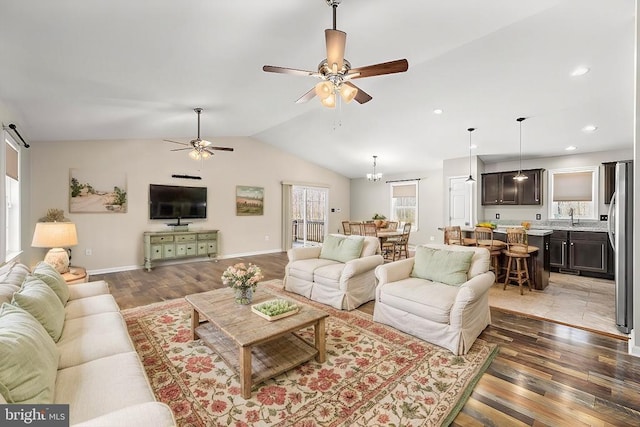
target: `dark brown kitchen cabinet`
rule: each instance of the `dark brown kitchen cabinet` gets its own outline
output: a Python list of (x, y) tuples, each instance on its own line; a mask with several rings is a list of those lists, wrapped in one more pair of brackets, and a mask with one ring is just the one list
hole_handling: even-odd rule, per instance
[(603, 163), (604, 169), (604, 204), (610, 204), (612, 196), (615, 191), (615, 174), (616, 162), (607, 162)]
[(529, 178), (521, 182), (515, 181), (513, 178), (519, 173), (515, 171), (482, 174), (482, 205), (538, 205), (542, 204), (542, 187), (541, 183), (542, 169), (535, 169), (531, 170), (524, 170), (521, 172)]
[(571, 231), (555, 231), (551, 235), (549, 249), (550, 264), (553, 270), (563, 272), (595, 277), (612, 278), (612, 249), (608, 241), (607, 232)]

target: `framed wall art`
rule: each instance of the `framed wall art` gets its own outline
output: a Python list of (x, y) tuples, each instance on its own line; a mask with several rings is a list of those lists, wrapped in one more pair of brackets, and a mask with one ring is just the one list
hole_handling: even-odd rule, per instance
[(236, 216), (249, 216), (264, 215), (264, 187), (242, 186), (236, 186)]
[(126, 174), (107, 170), (97, 171), (93, 169), (70, 169), (69, 190), (69, 212), (74, 213), (127, 213), (127, 195)]

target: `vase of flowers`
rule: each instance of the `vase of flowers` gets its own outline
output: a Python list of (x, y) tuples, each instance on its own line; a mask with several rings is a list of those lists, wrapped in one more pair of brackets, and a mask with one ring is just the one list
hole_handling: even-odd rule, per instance
[(239, 263), (227, 268), (224, 272), (221, 278), (223, 283), (235, 290), (235, 299), (236, 303), (245, 305), (252, 303), (253, 294), (259, 281), (263, 279), (263, 276), (260, 268), (253, 264), (249, 263), (248, 266), (243, 263)]

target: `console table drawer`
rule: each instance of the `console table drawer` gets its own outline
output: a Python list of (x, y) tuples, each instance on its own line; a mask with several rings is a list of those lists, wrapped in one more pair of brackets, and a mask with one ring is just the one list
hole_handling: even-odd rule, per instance
[(173, 242), (174, 240), (174, 236), (172, 235), (169, 235), (165, 236), (153, 236), (150, 238), (150, 242), (153, 243), (158, 243)]
[(190, 234), (186, 235), (176, 235), (175, 238), (176, 242), (195, 242), (196, 240), (196, 235), (194, 234)]
[(213, 240), (217, 239), (217, 233), (202, 233), (198, 234), (197, 238), (199, 241), (206, 240)]

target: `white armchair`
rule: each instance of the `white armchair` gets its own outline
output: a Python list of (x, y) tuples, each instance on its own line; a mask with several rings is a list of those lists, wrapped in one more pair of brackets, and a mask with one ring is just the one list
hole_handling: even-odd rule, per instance
[(490, 255), (488, 250), (484, 248), (430, 244), (423, 247), (439, 250), (473, 252), (466, 276), (460, 284), (452, 285), (417, 277), (413, 274), (416, 258), (421, 258), (417, 252), (416, 257), (390, 263), (377, 267), (375, 273), (378, 281), (374, 311), (374, 321), (386, 324), (424, 340), (448, 349), (457, 355), (466, 354), (475, 340), (490, 323), (488, 292), (494, 282), (494, 273), (489, 271)]
[(311, 247), (293, 248), (288, 251), (289, 262), (285, 268), (284, 286), (285, 290), (297, 293), (315, 301), (323, 303), (339, 309), (351, 310), (366, 302), (373, 300), (375, 296), (376, 281), (374, 269), (385, 262), (380, 253), (379, 241), (376, 237), (359, 236), (329, 235), (327, 239), (349, 239), (349, 242), (362, 241), (362, 249), (356, 258), (343, 262), (333, 259), (322, 257), (322, 247)]

